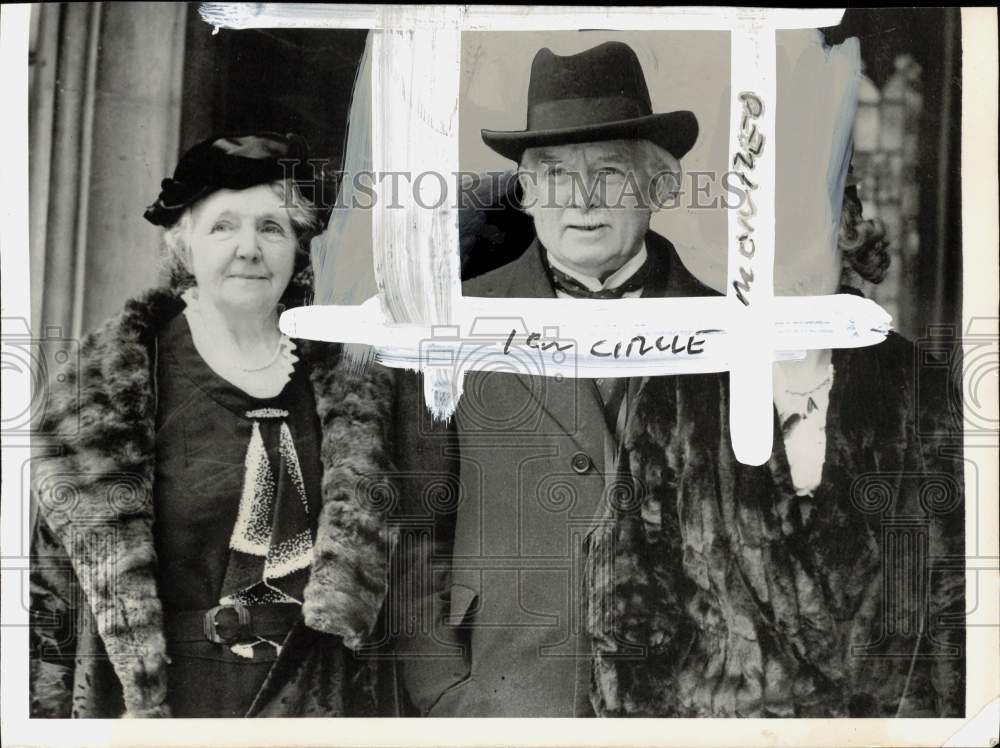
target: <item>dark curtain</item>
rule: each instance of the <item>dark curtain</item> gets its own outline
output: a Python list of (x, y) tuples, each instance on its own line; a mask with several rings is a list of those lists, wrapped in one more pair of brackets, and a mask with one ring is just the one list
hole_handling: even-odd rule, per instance
[(355, 76), (364, 49), (367, 31), (363, 30), (297, 29), (221, 30), (215, 34), (192, 7), (188, 15), (180, 146), (182, 150), (214, 133), (249, 130), (272, 130), (280, 132), (295, 132), (308, 138), (314, 158), (329, 159), (333, 172), (340, 168), (346, 127)]

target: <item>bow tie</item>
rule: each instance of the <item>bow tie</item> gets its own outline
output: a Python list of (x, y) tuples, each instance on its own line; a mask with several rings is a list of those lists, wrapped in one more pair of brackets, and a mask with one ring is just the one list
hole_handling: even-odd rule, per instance
[(648, 260), (631, 276), (619, 285), (613, 288), (605, 288), (598, 291), (591, 290), (578, 280), (547, 263), (547, 267), (554, 289), (575, 298), (602, 299), (620, 299), (627, 293), (643, 289), (649, 270), (650, 264)]

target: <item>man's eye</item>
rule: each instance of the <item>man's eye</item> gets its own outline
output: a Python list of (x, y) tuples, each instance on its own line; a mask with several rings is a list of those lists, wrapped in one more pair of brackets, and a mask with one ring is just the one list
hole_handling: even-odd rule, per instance
[(546, 167), (546, 175), (552, 177), (565, 175), (565, 171), (563, 167), (556, 165), (551, 165)]
[(605, 177), (612, 176), (621, 176), (625, 173), (623, 170), (617, 167), (611, 166), (603, 167), (598, 170), (598, 174)]

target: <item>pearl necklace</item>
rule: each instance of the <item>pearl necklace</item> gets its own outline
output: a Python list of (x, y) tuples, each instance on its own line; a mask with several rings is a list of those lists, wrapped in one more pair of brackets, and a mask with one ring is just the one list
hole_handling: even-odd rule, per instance
[(252, 367), (245, 367), (238, 363), (233, 363), (234, 368), (244, 372), (251, 373), (262, 371), (271, 367), (277, 360), (282, 350), (282, 344), (283, 342), (280, 336), (279, 337), (274, 352), (266, 363), (260, 366)]
[(190, 326), (195, 347), (202, 358), (216, 374), (253, 396), (260, 398), (273, 397), (281, 391), (292, 374), (297, 357), (295, 343), (287, 336), (281, 333), (274, 352), (263, 365), (247, 366), (240, 364), (234, 341), (228, 346), (233, 353), (220, 352), (217, 333), (210, 331), (206, 325), (205, 316), (201, 309), (199, 300), (193, 289), (189, 289), (181, 296), (188, 306), (184, 311)]

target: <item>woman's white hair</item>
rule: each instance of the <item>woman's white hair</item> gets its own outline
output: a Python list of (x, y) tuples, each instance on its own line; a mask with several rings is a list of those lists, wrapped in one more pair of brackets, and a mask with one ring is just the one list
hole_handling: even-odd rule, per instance
[[(277, 180), (266, 185), (279, 197), (283, 200), (288, 212), (290, 221), (299, 243), (299, 253), (308, 257), (309, 242), (321, 229), (318, 209), (312, 202), (305, 198), (294, 181), (288, 180)], [(190, 242), (193, 225), (193, 206), (189, 206), (183, 213), (178, 221), (164, 231), (163, 237), (166, 250), (166, 262), (169, 272), (173, 275), (189, 275), (191, 271), (190, 256)], [(302, 263), (296, 262), (297, 267)]]

